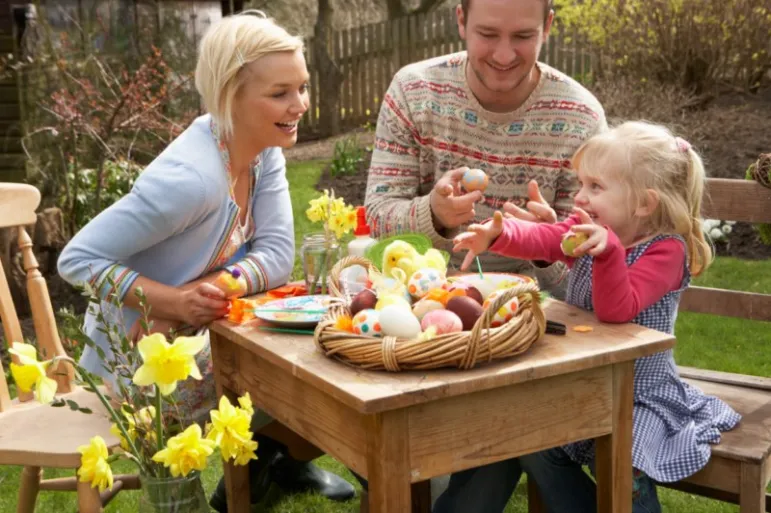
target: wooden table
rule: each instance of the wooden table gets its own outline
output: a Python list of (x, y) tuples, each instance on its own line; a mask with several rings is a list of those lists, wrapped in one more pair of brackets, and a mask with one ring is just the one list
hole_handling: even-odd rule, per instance
[[(232, 397), (249, 391), (254, 403), (291, 429), (369, 480), (369, 512), (374, 513), (400, 513), (430, 510), (424, 482), (433, 477), (588, 438), (597, 438), (598, 512), (631, 513), (632, 482), (631, 445), (634, 359), (674, 347), (675, 337), (632, 324), (616, 325), (598, 323), (592, 314), (554, 300), (546, 308), (547, 318), (568, 325), (567, 336), (548, 335), (522, 356), (467, 371), (450, 370), (397, 373), (373, 372), (354, 369), (320, 354), (310, 335), (274, 333), (257, 329), (255, 323), (236, 325), (221, 320), (211, 326), (211, 339), (217, 390)], [(249, 512), (248, 467), (225, 466), (229, 512)], [(578, 333), (569, 328), (580, 324), (594, 327), (591, 333)]]

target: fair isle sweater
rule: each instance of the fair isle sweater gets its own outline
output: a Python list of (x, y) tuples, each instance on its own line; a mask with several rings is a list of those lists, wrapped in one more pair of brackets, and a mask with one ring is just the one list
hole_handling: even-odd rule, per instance
[[(460, 229), (437, 232), (432, 221), (428, 194), (444, 172), (464, 166), (483, 169), (490, 179), (482, 201), (476, 205), (476, 223), (487, 219), (508, 200), (523, 208), (527, 200), (527, 184), (532, 178), (537, 181), (542, 194), (562, 220), (570, 214), (578, 185), (569, 161), (578, 147), (592, 135), (607, 128), (604, 112), (596, 98), (582, 86), (566, 75), (542, 63), (538, 63), (541, 74), (539, 82), (527, 100), (514, 112), (496, 113), (485, 110), (470, 91), (465, 77), (466, 53), (461, 52), (412, 64), (400, 70), (391, 83), (382, 103), (377, 126), (375, 144), (368, 180), (365, 202), (369, 223), (377, 237), (406, 232), (420, 232), (430, 236), (436, 248), (451, 250), (451, 239)], [(538, 276), (544, 289), (558, 280), (563, 268), (561, 264), (534, 270), (532, 264), (488, 253), (479, 256), (485, 271), (514, 272)], [(460, 266), (463, 254), (454, 254), (450, 265)]]

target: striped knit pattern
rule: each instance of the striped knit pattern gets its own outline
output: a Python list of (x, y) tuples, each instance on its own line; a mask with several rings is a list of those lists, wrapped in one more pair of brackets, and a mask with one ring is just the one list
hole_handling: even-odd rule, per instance
[(94, 288), (98, 296), (102, 299), (106, 300), (114, 293), (118, 300), (123, 301), (134, 281), (138, 278), (139, 274), (124, 265), (118, 264), (113, 264), (100, 273), (93, 275), (90, 281), (90, 285)]
[[(483, 169), (490, 179), (483, 201), (476, 205), (476, 221), (487, 219), (508, 200), (522, 207), (527, 200), (527, 184), (532, 178), (536, 180), (544, 197), (555, 209), (561, 219), (571, 212), (578, 185), (570, 165), (571, 156), (586, 139), (607, 127), (603, 109), (594, 96), (574, 80), (550, 67), (540, 63), (541, 77), (538, 85), (525, 103), (512, 113), (495, 113), (484, 110), (469, 89), (465, 79), (466, 52), (461, 52), (413, 64), (399, 71), (392, 82), (382, 104), (377, 127), (375, 146), (367, 184), (366, 200), (369, 222), (377, 236), (412, 231), (423, 232), (432, 238), (435, 247), (450, 250), (452, 237), (457, 231), (439, 233), (434, 229), (430, 211), (428, 194), (444, 172), (464, 166)], [(487, 253), (480, 257), (485, 271), (530, 272), (530, 264)], [(452, 264), (459, 266), (463, 255), (453, 255)]]

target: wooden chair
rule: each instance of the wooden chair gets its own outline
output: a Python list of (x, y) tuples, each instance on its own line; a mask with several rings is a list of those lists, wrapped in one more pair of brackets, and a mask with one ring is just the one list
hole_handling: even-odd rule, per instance
[[(63, 491), (77, 491), (79, 513), (100, 513), (103, 507), (119, 490), (140, 488), (137, 476), (116, 476), (113, 488), (101, 494), (87, 483), (78, 482), (77, 477), (42, 480), (42, 467), (77, 469), (81, 462), (77, 447), (88, 443), (93, 436), (101, 435), (110, 448), (118, 446), (118, 440), (109, 432), (110, 421), (96, 395), (85, 391), (72, 382), (74, 372), (70, 365), (61, 366), (57, 374), (50, 376), (58, 381), (58, 396), (76, 401), (80, 406), (89, 408), (95, 413), (87, 414), (40, 404), (29, 394), (20, 393), (18, 399), (12, 400), (0, 361), (0, 465), (19, 465), (24, 467), (21, 476), (17, 513), (33, 513), (37, 495), (40, 490)], [(32, 250), (32, 242), (24, 227), (36, 221), (36, 209), (40, 202), (40, 193), (30, 185), (0, 183), (0, 228), (15, 227), (17, 231), (38, 348), (44, 359), (65, 354), (59, 338), (46, 283), (38, 269), (38, 264)], [(23, 341), (21, 328), (11, 296), (5, 273), (0, 262), (0, 315), (7, 344)]]
[[(659, 485), (739, 505), (741, 513), (771, 512), (771, 496), (765, 492), (771, 479), (771, 378), (744, 375), (685, 367), (678, 367), (684, 380), (711, 395), (718, 396), (742, 415), (742, 421), (734, 430), (724, 433), (720, 443), (712, 447), (711, 459), (704, 469), (683, 481)], [(743, 180), (709, 179), (703, 209), (704, 218), (760, 223), (771, 223), (771, 190), (757, 183)], [(771, 295), (692, 286), (683, 295), (679, 310), (759, 321), (771, 322)], [(536, 486), (528, 486), (529, 513), (544, 512)], [(768, 355), (771, 348), (771, 324), (769, 324), (768, 348), (759, 349), (759, 353)], [(737, 340), (741, 340), (741, 332), (735, 334)]]

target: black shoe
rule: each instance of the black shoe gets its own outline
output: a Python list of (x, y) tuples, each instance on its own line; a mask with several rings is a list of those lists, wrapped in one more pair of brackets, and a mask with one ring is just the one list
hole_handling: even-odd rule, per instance
[[(271, 468), (273, 463), (279, 458), (281, 458), (281, 445), (269, 438), (258, 435), (254, 439), (258, 441), (258, 448), (256, 452), (258, 459), (249, 461), (248, 465), (250, 482), (250, 503), (255, 504), (261, 501), (266, 495), (270, 489), (271, 485)], [(228, 513), (224, 476), (220, 480), (215, 490), (210, 499), (209, 504), (213, 509), (220, 513)]]
[(355, 497), (355, 489), (348, 481), (335, 474), (319, 468), (310, 462), (304, 462), (296, 460), (283, 451), (280, 456), (273, 462), (271, 470), (273, 481), (285, 491), (291, 493), (312, 491), (334, 501), (345, 501)]

